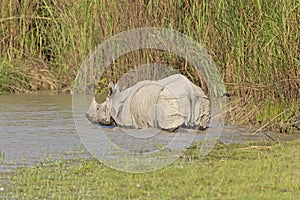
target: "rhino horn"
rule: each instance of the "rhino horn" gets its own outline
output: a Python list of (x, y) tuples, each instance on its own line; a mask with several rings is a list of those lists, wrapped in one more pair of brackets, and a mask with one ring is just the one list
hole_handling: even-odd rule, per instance
[(96, 101), (95, 97), (93, 97), (92, 101), (86, 113), (86, 118), (93, 123), (98, 123), (97, 116), (97, 108), (99, 104)]

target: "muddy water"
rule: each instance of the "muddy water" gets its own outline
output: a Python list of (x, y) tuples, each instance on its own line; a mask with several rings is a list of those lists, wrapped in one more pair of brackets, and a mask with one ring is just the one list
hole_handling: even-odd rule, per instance
[(22, 165), (31, 165), (37, 163), (44, 162), (49, 158), (53, 159), (61, 157), (66, 158), (73, 157), (81, 152), (81, 143), (76, 131), (72, 115), (71, 105), (72, 100), (71, 95), (0, 95), (0, 150), (4, 155), (5, 162), (0, 169), (0, 172), (12, 168)]
[[(84, 147), (76, 131), (73, 119), (72, 110), (72, 95), (57, 95), (0, 95), (0, 150), (5, 156), (4, 162), (0, 160), (0, 173), (8, 171), (22, 165), (35, 165), (48, 160), (76, 158), (77, 157), (92, 157)], [(269, 139), (264, 134), (250, 135), (251, 131), (230, 126), (225, 126), (219, 140), (226, 144), (235, 142), (242, 143), (251, 140)], [(284, 140), (291, 140), (293, 136), (285, 136), (269, 133), (272, 137)], [(120, 131), (118, 128), (117, 128), (108, 130), (117, 139)], [(206, 134), (200, 133), (196, 135), (195, 141), (202, 140)], [(164, 133), (166, 138), (174, 136), (172, 134)]]

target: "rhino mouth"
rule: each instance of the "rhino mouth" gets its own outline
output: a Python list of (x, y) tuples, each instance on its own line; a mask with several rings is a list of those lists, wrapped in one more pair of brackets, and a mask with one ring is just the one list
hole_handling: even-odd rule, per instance
[(88, 120), (92, 123), (94, 124), (98, 124), (106, 126), (110, 126), (111, 125), (116, 126), (116, 124), (114, 120), (112, 119), (114, 118), (110, 118), (110, 122), (104, 121), (106, 120), (100, 120), (99, 122), (99, 120), (92, 117), (87, 113), (85, 114), (87, 115), (85, 115)]
[(85, 116), (91, 123), (95, 124), (99, 124), (99, 122), (92, 117), (91, 117), (87, 112)]

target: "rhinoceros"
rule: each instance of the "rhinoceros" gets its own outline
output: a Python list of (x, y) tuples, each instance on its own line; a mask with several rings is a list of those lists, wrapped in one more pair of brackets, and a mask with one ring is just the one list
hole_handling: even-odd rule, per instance
[(98, 123), (101, 125), (116, 125), (120, 127), (139, 129), (153, 127), (171, 131), (175, 130), (180, 127), (184, 128), (201, 129), (205, 129), (210, 119), (210, 104), (209, 100), (200, 87), (194, 84), (187, 78), (180, 74), (176, 74), (157, 81), (152, 81), (148, 80), (142, 81), (122, 91), (119, 90), (117, 85), (115, 86), (110, 84), (110, 93), (107, 97), (105, 102), (98, 104), (94, 97), (85, 116), (93, 123)]

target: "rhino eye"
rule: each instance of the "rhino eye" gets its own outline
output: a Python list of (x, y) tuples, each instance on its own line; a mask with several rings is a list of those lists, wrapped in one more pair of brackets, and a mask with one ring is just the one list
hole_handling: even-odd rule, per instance
[(99, 110), (99, 108), (95, 109), (98, 110)]

